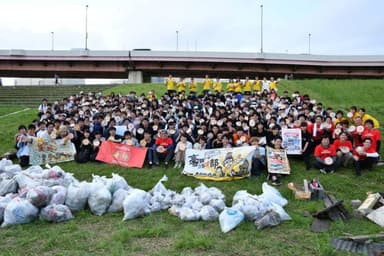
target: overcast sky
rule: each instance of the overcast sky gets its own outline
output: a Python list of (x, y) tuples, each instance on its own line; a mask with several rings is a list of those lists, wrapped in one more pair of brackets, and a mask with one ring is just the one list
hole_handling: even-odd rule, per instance
[(176, 50), (176, 31), (179, 31), (179, 50), (260, 52), (260, 4), (263, 3), (264, 43), (264, 52), (297, 53), (308, 53), (308, 34), (311, 33), (311, 54), (384, 54), (384, 0), (210, 0), (90, 0), (86, 1), (72, 0), (59, 1), (45, 0), (0, 0), (0, 49), (28, 49), (51, 50), (51, 32), (54, 32), (54, 50), (67, 50), (73, 48), (85, 48), (85, 7), (88, 3), (88, 47), (92, 50), (127, 50), (135, 48), (149, 48), (153, 50)]

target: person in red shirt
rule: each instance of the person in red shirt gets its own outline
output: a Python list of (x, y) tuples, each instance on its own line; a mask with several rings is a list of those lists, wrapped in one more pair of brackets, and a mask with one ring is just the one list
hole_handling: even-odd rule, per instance
[(325, 132), (322, 125), (323, 119), (321, 115), (317, 115), (315, 118), (315, 122), (310, 124), (309, 123), (307, 128), (309, 133), (312, 134), (312, 139), (314, 142), (314, 143), (316, 146), (320, 144), (322, 140), (322, 138)]
[(364, 126), (364, 130), (361, 135), (361, 139), (364, 141), (365, 138), (370, 138), (372, 142), (371, 145), (372, 149), (379, 153), (380, 152), (381, 140), (381, 135), (379, 130), (375, 128), (374, 127), (373, 129), (374, 125), (373, 121), (369, 119), (370, 120), (365, 121)]
[(155, 156), (155, 163), (156, 163), (160, 160), (158, 159), (164, 160), (164, 163), (166, 167), (168, 166), (169, 162), (172, 158), (174, 153), (174, 144), (172, 138), (168, 137), (168, 134), (166, 130), (162, 130), (158, 133), (161, 135), (157, 138), (156, 137), (155, 145), (156, 151)]
[[(321, 139), (321, 144), (317, 145), (314, 152), (315, 159), (314, 164), (315, 168), (321, 169), (319, 171), (325, 174), (328, 173), (332, 173), (336, 170), (337, 166), (337, 157), (335, 148), (330, 144), (329, 137), (325, 136)], [(327, 163), (327, 161), (330, 157), (331, 161)]]
[(363, 146), (356, 147), (353, 153), (355, 171), (357, 176), (361, 176), (361, 170), (367, 168), (370, 172), (377, 160), (378, 154), (372, 146), (372, 140), (369, 138), (365, 138), (363, 141)]
[(353, 149), (351, 141), (349, 140), (346, 132), (342, 132), (339, 137), (339, 138), (334, 141), (333, 146), (335, 149), (337, 154), (338, 160), (338, 165), (342, 164), (345, 168), (352, 159), (352, 153)]

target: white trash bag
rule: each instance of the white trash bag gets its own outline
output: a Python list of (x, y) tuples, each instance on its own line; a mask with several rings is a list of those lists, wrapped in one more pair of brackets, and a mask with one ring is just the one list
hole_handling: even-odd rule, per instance
[(32, 204), (38, 208), (41, 208), (46, 206), (51, 200), (53, 193), (54, 195), (54, 191), (52, 188), (44, 186), (37, 186), (37, 187), (29, 189), (26, 195), (26, 199), (28, 199)]
[(103, 215), (111, 204), (112, 198), (111, 192), (103, 185), (105, 184), (98, 184), (96, 185), (92, 184), (95, 186), (91, 192), (90, 193), (88, 199), (88, 204), (92, 213), (99, 216)]
[(108, 212), (119, 212), (123, 210), (123, 203), (126, 197), (129, 193), (128, 191), (120, 188), (121, 189), (119, 189), (113, 193), (112, 200), (112, 202), (108, 209)]
[(209, 205), (215, 208), (216, 210), (216, 211), (220, 212), (224, 210), (225, 206), (225, 202), (221, 199), (214, 199), (210, 201)]
[(89, 194), (89, 184), (86, 182), (82, 182), (80, 183), (71, 183), (68, 188), (67, 190), (67, 194), (66, 198), (65, 203), (70, 209), (72, 211), (79, 211), (83, 209), (84, 209), (85, 205), (86, 205)]
[(184, 221), (196, 221), (200, 219), (200, 215), (199, 211), (186, 207), (182, 207), (179, 211), (179, 218)]
[(128, 184), (124, 177), (114, 173), (112, 173), (112, 178), (106, 179), (106, 186), (109, 191), (113, 194), (118, 190), (121, 189), (128, 191), (131, 189), (132, 189)]
[(205, 221), (214, 221), (218, 219), (219, 215), (219, 213), (213, 207), (209, 205), (206, 205), (201, 208), (200, 213), (201, 219)]
[(226, 208), (220, 213), (219, 218), (220, 226), (223, 233), (226, 233), (230, 231), (240, 224), (244, 219), (244, 214), (239, 210), (232, 208)]
[(131, 189), (129, 195), (127, 195), (123, 203), (124, 213), (123, 221), (132, 219), (143, 216), (149, 213), (150, 213), (149, 204), (150, 197), (148, 193), (145, 191), (138, 189)]
[(11, 202), (13, 194), (8, 194), (8, 195), (4, 197), (0, 197), (0, 223), (2, 223), (5, 209), (7, 205)]
[(15, 177), (10, 178), (7, 174), (1, 174), (0, 177), (0, 196), (3, 196), (9, 193), (13, 193), (17, 192), (17, 189), (18, 185)]
[(45, 221), (58, 223), (70, 220), (74, 218), (70, 210), (66, 205), (60, 204), (52, 204), (54, 205), (49, 205), (42, 209), (41, 210), (40, 215), (40, 219)]
[(54, 186), (51, 188), (55, 191), (49, 203), (49, 205), (54, 204), (64, 204), (66, 199), (67, 192), (67, 188), (63, 186), (57, 185), (58, 186)]
[(263, 193), (261, 196), (265, 198), (265, 200), (269, 202), (273, 202), (283, 207), (286, 205), (287, 205), (288, 202), (281, 194), (277, 189), (269, 185), (265, 182), (262, 185), (262, 189)]
[(3, 172), (4, 171), (6, 166), (9, 166), (13, 164), (13, 162), (12, 161), (5, 158), (4, 158), (0, 160), (0, 172)]
[(4, 172), (11, 176), (12, 177), (21, 172), (22, 170), (21, 166), (18, 164), (14, 164), (10, 165), (4, 167)]
[(4, 222), (2, 223), (2, 227), (5, 227), (13, 225), (20, 224), (28, 223), (35, 219), (37, 217), (39, 210), (27, 200), (22, 198), (16, 197), (18, 198), (14, 198), (11, 202), (9, 202), (5, 209), (4, 214)]

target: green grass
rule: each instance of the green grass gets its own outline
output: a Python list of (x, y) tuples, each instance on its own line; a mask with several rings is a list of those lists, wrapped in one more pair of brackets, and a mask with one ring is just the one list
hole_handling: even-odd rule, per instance
[[(357, 235), (382, 232), (382, 228), (366, 219), (353, 219), (345, 223), (341, 221), (333, 222), (328, 233), (315, 234), (310, 231), (312, 217), (303, 217), (306, 211), (313, 212), (323, 209), (323, 203), (319, 201), (297, 201), (285, 185), (292, 181), (301, 184), (304, 178), (318, 177), (328, 192), (337, 198), (344, 200), (346, 206), (351, 212), (350, 199), (364, 200), (368, 191), (382, 191), (384, 182), (383, 167), (377, 168), (370, 173), (364, 172), (362, 177), (356, 178), (351, 169), (342, 168), (334, 175), (322, 175), (315, 170), (305, 171), (303, 162), (291, 158), (292, 175), (283, 179), (283, 184), (279, 189), (289, 202), (285, 209), (289, 213), (293, 220), (272, 228), (257, 230), (252, 222), (243, 222), (234, 230), (226, 234), (221, 233), (218, 222), (184, 222), (164, 211), (151, 214), (142, 218), (122, 222), (123, 213), (107, 214), (100, 217), (92, 215), (88, 209), (75, 214), (75, 219), (67, 223), (55, 224), (39, 221), (0, 230), (0, 255), (214, 255), (347, 255), (354, 255), (341, 251), (337, 251), (330, 246), (330, 238), (348, 233)], [(328, 106), (345, 109), (352, 105), (366, 108), (367, 112), (375, 116), (383, 123), (383, 103), (380, 99), (383, 91), (382, 80), (304, 80), (302, 81), (285, 81), (279, 85), (280, 92), (286, 88), (290, 93), (296, 90), (309, 95)], [(169, 179), (165, 186), (178, 192), (185, 186), (196, 187), (201, 181), (181, 175), (180, 170), (159, 168), (147, 169), (133, 169), (99, 163), (78, 164), (72, 162), (59, 164), (66, 171), (73, 172), (78, 179), (90, 181), (92, 173), (109, 176), (113, 172), (123, 175), (131, 186), (147, 190), (151, 189), (165, 173)], [(20, 123), (28, 124), (36, 116), (36, 109), (0, 119), (0, 134), (3, 140), (0, 145), (0, 153), (11, 150), (13, 146), (13, 136)], [(226, 203), (230, 206), (234, 192), (243, 189), (253, 194), (261, 194), (261, 185), (265, 177), (258, 179), (248, 179), (229, 182), (219, 182), (205, 181), (206, 186), (215, 186), (222, 190), (226, 196)], [(142, 93), (154, 88), (159, 96), (165, 90), (164, 85), (143, 84), (145, 85), (115, 87), (110, 91), (125, 94), (132, 90)], [(0, 114), (20, 110), (14, 106), (7, 108), (0, 108)]]

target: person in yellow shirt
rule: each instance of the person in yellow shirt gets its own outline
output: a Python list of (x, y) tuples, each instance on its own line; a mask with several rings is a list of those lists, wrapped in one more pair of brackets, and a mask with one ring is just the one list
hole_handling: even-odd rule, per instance
[(213, 89), (215, 93), (221, 93), (222, 91), (222, 84), (219, 78), (218, 77), (213, 85)]
[(226, 91), (229, 93), (233, 93), (234, 91), (234, 84), (232, 79), (230, 79), (226, 86)]
[(185, 90), (186, 86), (183, 78), (180, 78), (180, 80), (177, 84), (177, 92), (180, 94), (185, 93)]
[(189, 89), (190, 95), (195, 96), (197, 93), (197, 84), (195, 80), (193, 79), (195, 78), (191, 78), (191, 80), (189, 84)]
[(270, 78), (270, 82), (269, 84), (271, 92), (273, 89), (276, 93), (278, 90), (277, 85), (277, 81), (274, 80), (274, 77), (272, 77)]
[(243, 84), (243, 90), (245, 95), (251, 95), (252, 87), (252, 83), (249, 79), (249, 77), (246, 77), (246, 78)]
[(176, 92), (175, 87), (175, 82), (172, 76), (173, 75), (169, 75), (165, 82), (166, 87), (169, 95), (173, 95)]
[(208, 91), (209, 93), (212, 87), (212, 80), (208, 78), (210, 77), (207, 75), (205, 75), (205, 79), (202, 82), (203, 88), (203, 92), (204, 94), (208, 94)]
[(380, 127), (379, 123), (377, 119), (368, 114), (366, 114), (366, 112), (364, 108), (360, 108), (359, 110), (359, 114), (364, 124), (368, 119), (372, 120), (373, 124), (373, 128), (377, 128), (376, 129)]
[(241, 83), (239, 79), (236, 79), (234, 85), (234, 90), (236, 93), (240, 93), (242, 92)]
[(257, 93), (261, 91), (261, 82), (258, 77), (255, 77), (255, 80), (253, 82), (253, 91)]

